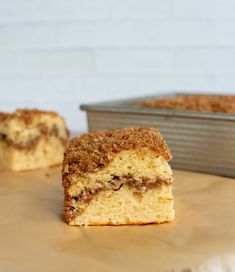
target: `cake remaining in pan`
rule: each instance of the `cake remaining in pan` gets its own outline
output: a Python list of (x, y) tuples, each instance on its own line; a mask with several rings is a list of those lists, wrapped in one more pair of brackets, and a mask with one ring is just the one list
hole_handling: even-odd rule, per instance
[(172, 171), (167, 161), (171, 159), (171, 154), (165, 142), (160, 134), (156, 129), (143, 127), (139, 128), (128, 128), (121, 130), (111, 130), (103, 132), (96, 132), (84, 134), (79, 137), (73, 138), (69, 143), (65, 154), (62, 171), (63, 185), (65, 189), (65, 220), (71, 225), (112, 225), (135, 224), (160, 223), (170, 221), (174, 219), (173, 199), (172, 190)]
[(45, 167), (57, 165), (62, 163), (64, 150), (68, 139), (68, 131), (65, 125), (64, 119), (55, 112), (48, 112), (34, 109), (32, 110), (17, 110), (13, 113), (0, 113), (0, 170), (12, 170), (14, 171), (27, 170)]
[(167, 109), (186, 110), (190, 110), (202, 112), (217, 112), (235, 114), (235, 96), (226, 96), (204, 95), (178, 95), (180, 96), (173, 97), (145, 100), (141, 105), (145, 107), (156, 108)]

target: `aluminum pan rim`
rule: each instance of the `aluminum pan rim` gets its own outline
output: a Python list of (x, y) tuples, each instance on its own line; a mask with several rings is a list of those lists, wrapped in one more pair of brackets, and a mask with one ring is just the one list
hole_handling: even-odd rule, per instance
[(172, 93), (165, 95), (155, 95), (129, 99), (117, 100), (106, 102), (87, 104), (82, 104), (80, 107), (81, 110), (90, 111), (113, 112), (127, 113), (131, 113), (149, 115), (168, 116), (166, 117), (173, 116), (182, 117), (186, 118), (209, 119), (223, 120), (230, 121), (235, 121), (235, 115), (231, 114), (223, 113), (219, 113), (201, 112), (185, 110), (160, 109), (150, 108), (143, 108), (136, 106), (136, 103), (146, 99), (163, 98), (168, 98), (185, 94)]

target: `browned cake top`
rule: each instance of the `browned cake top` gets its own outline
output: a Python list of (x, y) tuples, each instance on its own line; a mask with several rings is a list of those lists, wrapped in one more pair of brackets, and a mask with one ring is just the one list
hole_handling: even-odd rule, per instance
[(9, 115), (9, 114), (1, 112), (0, 113), (0, 121), (4, 121)]
[(35, 116), (38, 115), (44, 114), (48, 114), (54, 116), (58, 115), (57, 114), (56, 112), (46, 111), (44, 111), (36, 109), (17, 109), (15, 112), (11, 113), (6, 113), (0, 112), (0, 121), (11, 120), (9, 119), (15, 118), (23, 120), (26, 124), (30, 124)]
[(203, 112), (217, 112), (235, 114), (235, 96), (222, 96), (202, 95), (187, 95), (183, 96), (179, 96), (171, 98), (155, 99), (151, 100), (147, 100), (142, 103), (142, 106), (146, 107), (166, 109), (187, 110), (193, 110)]
[(104, 167), (111, 162), (116, 154), (124, 150), (140, 150), (144, 148), (148, 148), (162, 156), (167, 160), (171, 160), (171, 154), (164, 140), (159, 132), (153, 128), (142, 127), (140, 128), (127, 128), (120, 130), (113, 129), (108, 131), (88, 133), (71, 139), (65, 152), (63, 167), (63, 174), (76, 172), (80, 176), (88, 172), (92, 172), (99, 168)]

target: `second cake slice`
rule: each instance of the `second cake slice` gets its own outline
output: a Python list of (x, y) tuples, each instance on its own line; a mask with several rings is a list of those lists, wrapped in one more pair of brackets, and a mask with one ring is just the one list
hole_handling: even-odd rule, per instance
[(114, 130), (84, 134), (71, 140), (66, 151), (63, 166), (63, 185), (65, 189), (65, 219), (71, 225), (111, 225), (134, 224), (159, 223), (170, 221), (174, 219), (173, 199), (172, 190), (172, 171), (167, 161), (171, 159), (169, 150), (165, 142), (159, 132), (153, 128), (129, 128), (121, 130)]
[(60, 115), (55, 112), (51, 112), (34, 109), (19, 109), (12, 113), (0, 113), (0, 170), (22, 171), (31, 170), (58, 165), (62, 163), (64, 151), (68, 140), (68, 131), (66, 127), (64, 119)]

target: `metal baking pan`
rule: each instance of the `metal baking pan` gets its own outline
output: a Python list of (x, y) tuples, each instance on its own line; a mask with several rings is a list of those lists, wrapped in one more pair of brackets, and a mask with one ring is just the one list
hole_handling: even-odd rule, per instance
[(156, 98), (165, 98), (180, 95), (175, 93), (173, 94), (138, 98), (101, 103), (86, 105), (81, 105), (81, 109), (86, 111), (89, 131), (102, 130), (113, 128), (121, 128), (131, 126), (149, 126), (158, 128), (170, 147), (173, 158), (171, 162), (172, 168), (203, 172), (232, 177), (235, 177), (235, 115), (220, 113), (207, 113), (203, 112), (147, 108), (140, 106), (141, 102), (147, 99)]

